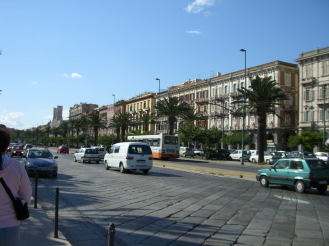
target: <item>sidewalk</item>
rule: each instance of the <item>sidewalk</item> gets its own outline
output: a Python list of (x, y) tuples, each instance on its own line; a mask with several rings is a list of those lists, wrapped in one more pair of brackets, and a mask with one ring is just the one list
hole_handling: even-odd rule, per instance
[(38, 208), (34, 208), (34, 201), (32, 196), (32, 200), (30, 206), (29, 205), (30, 216), (28, 219), (21, 221), (20, 231), (21, 237), (21, 246), (69, 246), (71, 245), (63, 235), (58, 230), (58, 238), (54, 238), (54, 225), (53, 220), (49, 218), (43, 210), (39, 204)]

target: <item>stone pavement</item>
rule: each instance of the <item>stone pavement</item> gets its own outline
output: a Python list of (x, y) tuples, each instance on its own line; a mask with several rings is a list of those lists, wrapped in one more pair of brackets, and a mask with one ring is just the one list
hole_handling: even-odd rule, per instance
[(71, 245), (66, 238), (62, 235), (60, 231), (58, 233), (58, 238), (54, 238), (54, 222), (50, 219), (42, 208), (38, 204), (38, 208), (34, 208), (34, 202), (33, 197), (31, 203), (29, 207), (30, 214), (30, 218), (27, 219), (21, 222), (20, 230), (21, 238), (21, 246), (67, 246)]

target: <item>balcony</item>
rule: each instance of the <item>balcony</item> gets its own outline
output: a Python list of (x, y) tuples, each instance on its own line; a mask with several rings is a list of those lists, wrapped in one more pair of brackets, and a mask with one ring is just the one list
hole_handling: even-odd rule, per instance
[(315, 82), (316, 82), (316, 78), (312, 77), (308, 77), (310, 78), (304, 78), (300, 80), (300, 84), (306, 86), (314, 86)]

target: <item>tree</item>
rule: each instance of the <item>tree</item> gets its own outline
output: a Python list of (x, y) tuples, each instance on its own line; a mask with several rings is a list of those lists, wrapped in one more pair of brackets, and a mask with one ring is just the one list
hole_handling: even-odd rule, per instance
[[(227, 136), (225, 136), (223, 140), (224, 142), (225, 143), (230, 144), (231, 148), (237, 148), (241, 143), (242, 136), (242, 132), (235, 132), (231, 135)], [(248, 144), (252, 141), (251, 140), (250, 136), (245, 134), (244, 136), (244, 140), (246, 144)]]
[[(258, 118), (258, 132), (257, 143), (259, 151), (259, 163), (264, 162), (264, 152), (266, 149), (267, 144), (266, 133), (266, 127), (267, 113), (272, 113), (276, 114), (275, 110), (275, 106), (279, 105), (279, 101), (289, 99), (288, 97), (280, 87), (278, 87), (276, 81), (270, 77), (260, 78), (258, 75), (255, 79), (251, 80), (251, 85), (250, 89), (246, 88), (239, 88), (238, 91), (245, 95), (246, 99), (246, 108), (251, 111), (254, 111)], [(241, 104), (241, 101), (237, 102)]]
[(124, 141), (125, 133), (127, 129), (131, 122), (131, 119), (130, 114), (129, 114), (125, 112), (118, 115), (113, 119), (113, 123), (110, 125), (113, 126), (115, 129), (116, 127), (117, 138), (117, 142), (119, 142), (120, 128), (121, 130), (121, 141)]
[(323, 137), (322, 133), (317, 132), (303, 131), (300, 135), (292, 136), (291, 135), (288, 139), (288, 147), (296, 147), (299, 145), (300, 145), (304, 146), (306, 150), (311, 151), (313, 151), (313, 148), (320, 145), (323, 138)]
[(166, 97), (165, 99), (160, 101), (155, 107), (158, 113), (158, 117), (167, 117), (169, 125), (169, 135), (173, 135), (174, 131), (174, 126), (177, 121), (178, 117), (179, 117), (183, 118), (187, 113), (191, 112), (191, 106), (185, 102), (181, 103), (179, 101), (178, 97), (170, 97), (167, 99)]
[(201, 143), (203, 133), (201, 127), (199, 126), (194, 125), (193, 121), (189, 123), (185, 124), (178, 130), (179, 135), (180, 133), (180, 138), (181, 142), (188, 143), (188, 147), (190, 143), (191, 142), (200, 141)]
[(107, 128), (104, 122), (104, 121), (97, 112), (93, 112), (95, 113), (90, 114), (88, 118), (89, 122), (89, 126), (93, 129), (94, 135), (94, 143), (96, 146), (98, 138), (98, 133), (99, 129)]

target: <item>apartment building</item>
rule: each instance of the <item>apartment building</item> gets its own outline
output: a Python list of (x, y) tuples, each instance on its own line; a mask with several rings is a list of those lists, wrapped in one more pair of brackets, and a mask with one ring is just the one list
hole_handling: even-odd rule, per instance
[(156, 102), (155, 93), (146, 92), (134, 98), (125, 100), (125, 112), (131, 116), (131, 120), (132, 124), (128, 128), (128, 132), (131, 132), (133, 130), (139, 130), (142, 132), (150, 131), (151, 133), (155, 132), (155, 124), (153, 123), (155, 118), (155, 106)]
[(298, 132), (307, 131), (312, 131), (325, 132), (325, 140), (327, 140), (329, 124), (328, 120), (329, 100), (328, 102), (329, 94), (329, 47), (319, 48), (306, 52), (301, 52), (299, 56), (295, 61), (299, 63), (300, 68), (299, 99), (299, 113)]
[[(205, 118), (195, 123), (204, 128), (218, 127), (218, 129), (223, 130), (225, 135), (229, 135), (236, 131), (242, 131), (243, 125), (243, 118), (241, 114), (237, 113), (242, 105), (232, 103), (242, 98), (244, 95), (238, 92), (238, 88), (243, 88), (245, 83), (245, 70), (240, 70), (232, 73), (221, 75), (219, 72), (216, 77), (204, 80), (194, 79), (175, 86), (170, 87), (167, 91), (163, 92), (159, 95), (159, 100), (171, 96), (179, 97), (183, 101), (187, 102), (193, 105), (198, 112), (202, 112)], [(271, 76), (286, 93), (289, 97), (289, 100), (284, 100), (275, 110), (276, 114), (268, 114), (267, 119), (267, 139), (275, 144), (277, 149), (286, 149), (287, 138), (291, 135), (296, 134), (298, 119), (298, 92), (299, 70), (297, 64), (295, 64), (279, 61), (272, 62), (253, 67), (247, 69), (247, 74), (246, 89), (250, 86), (251, 82), (257, 75), (260, 77), (267, 77)], [(257, 149), (257, 131), (258, 127), (257, 116), (247, 111), (245, 119), (245, 134), (249, 134), (252, 140), (252, 144), (246, 147), (250, 149)], [(166, 125), (166, 119), (162, 119), (161, 125)], [(166, 128), (160, 128), (160, 132), (166, 132)], [(178, 122), (175, 128), (176, 132), (180, 123)]]
[(80, 104), (76, 104), (72, 107), (70, 107), (69, 112), (69, 119), (76, 119), (82, 117), (83, 115), (87, 115), (91, 113), (92, 113), (95, 108), (98, 108), (98, 105), (96, 104), (88, 104), (85, 102), (81, 102)]

